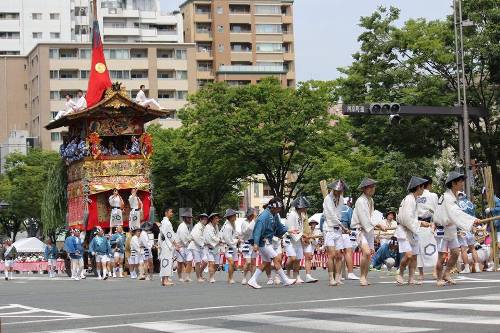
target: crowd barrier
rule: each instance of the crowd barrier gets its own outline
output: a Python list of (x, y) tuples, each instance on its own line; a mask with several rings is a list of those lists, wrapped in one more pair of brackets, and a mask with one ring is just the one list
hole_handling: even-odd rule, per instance
[[(13, 266), (13, 271), (24, 272), (44, 272), (48, 271), (48, 261), (37, 261), (35, 262), (15, 262)], [(58, 259), (56, 265), (57, 271), (62, 272), (65, 270), (65, 264), (64, 260)], [(0, 271), (4, 271), (4, 264), (2, 261), (0, 264)]]

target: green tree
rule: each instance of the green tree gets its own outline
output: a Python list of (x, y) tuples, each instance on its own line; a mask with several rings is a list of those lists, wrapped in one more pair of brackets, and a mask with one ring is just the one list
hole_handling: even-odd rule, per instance
[(55, 243), (57, 235), (65, 229), (66, 225), (67, 203), (67, 171), (62, 159), (49, 170), (46, 187), (42, 197), (41, 212), (41, 219), (43, 226), (43, 236), (48, 237)]
[(179, 114), (186, 132), (186, 137), (199, 142), (201, 150), (209, 153), (206, 160), (215, 165), (228, 168), (238, 168), (240, 172), (236, 172), (238, 182), (252, 175), (263, 174), (274, 195), (284, 198), (287, 207), (297, 193), (301, 191), (301, 185), (304, 175), (312, 166), (312, 161), (322, 153), (321, 147), (327, 146), (330, 141), (329, 135), (331, 130), (328, 109), (332, 98), (330, 85), (313, 82), (302, 83), (295, 89), (282, 88), (276, 79), (268, 78), (255, 85), (239, 87), (231, 87), (224, 83), (210, 85), (190, 98), (190, 105)]

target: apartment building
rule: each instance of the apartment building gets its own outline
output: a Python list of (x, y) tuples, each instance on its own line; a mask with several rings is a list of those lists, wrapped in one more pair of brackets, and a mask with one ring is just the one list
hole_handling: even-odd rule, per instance
[[(48, 1), (32, 0), (1, 0), (0, 5), (0, 55), (25, 55), (29, 52), (39, 43), (47, 43), (76, 42), (83, 43), (91, 41), (91, 24), (92, 26), (91, 0), (52, 0)], [(183, 43), (182, 17), (179, 12), (169, 13), (161, 13), (159, 0), (98, 0), (98, 17), (104, 42), (127, 43), (137, 42), (170, 43)]]
[[(0, 107), (2, 122), (0, 129), (0, 140), (5, 139), (12, 128), (24, 129), (29, 131), (31, 137), (35, 137), (42, 148), (56, 150), (62, 142), (61, 129), (48, 131), (44, 128), (64, 106), (66, 93), (76, 97), (77, 89), (87, 90), (91, 53), (90, 44), (66, 43), (40, 43), (26, 57), (16, 56), (0, 56), (0, 62), (8, 71), (0, 70), (0, 84), (7, 89), (0, 91), (0, 99), (3, 103)], [(188, 92), (196, 91), (196, 66), (194, 45), (177, 43), (120, 44), (106, 43), (105, 53), (112, 82), (120, 81), (126, 87), (131, 98), (135, 98), (141, 84), (145, 84), (147, 95), (158, 100), (162, 107), (174, 112), (172, 117), (157, 120), (163, 127), (177, 127), (181, 125), (175, 113), (186, 104)], [(3, 127), (3, 119), (7, 121)]]
[(271, 76), (277, 77), (281, 81), (283, 86), (295, 86), (295, 65), (293, 23), (293, 0), (186, 0), (180, 7), (184, 23), (183, 37), (185, 41), (196, 44), (197, 85), (202, 86), (208, 82), (225, 81), (233, 85), (244, 85), (258, 82), (262, 77)]

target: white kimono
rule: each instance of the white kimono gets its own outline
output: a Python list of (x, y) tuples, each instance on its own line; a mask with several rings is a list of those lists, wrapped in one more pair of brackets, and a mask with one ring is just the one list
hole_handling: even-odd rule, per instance
[(84, 96), (83, 96), (79, 98), (76, 104), (73, 108), (74, 111), (77, 112), (83, 110), (87, 108), (87, 102)]
[(370, 249), (374, 249), (374, 227), (377, 223), (374, 220), (374, 203), (372, 198), (368, 198), (364, 193), (356, 200), (355, 207), (353, 210), (353, 215), (351, 223), (351, 229), (358, 229), (359, 231), (356, 236), (357, 242), (361, 246), (366, 242)]
[[(290, 243), (296, 246), (300, 244), (301, 244), (301, 240), (303, 233), (303, 228), (304, 222), (301, 216), (299, 216), (299, 215), (295, 209), (292, 209), (289, 213), (286, 220), (286, 225), (288, 226), (289, 238)], [(292, 231), (297, 232), (295, 233), (291, 233)]]
[(211, 223), (209, 223), (205, 226), (203, 234), (205, 243), (205, 246), (208, 252), (214, 256), (214, 258), (219, 255), (220, 251), (219, 245), (221, 240), (218, 226), (215, 226)]
[(205, 246), (204, 233), (205, 225), (202, 224), (204, 223), (198, 222), (193, 228), (191, 231), (190, 236), (191, 234), (191, 240), (188, 246), (188, 249), (192, 250), (196, 250), (200, 251), (203, 250), (204, 244)]
[(160, 246), (160, 255), (159, 253), (160, 261), (160, 277), (169, 277), (173, 275), (173, 254), (175, 249), (174, 244), (175, 238), (175, 234), (171, 223), (167, 217), (164, 217), (161, 223), (159, 238)]
[(418, 244), (418, 235), (417, 235), (420, 230), (420, 224), (417, 213), (417, 202), (415, 196), (410, 192), (403, 200), (400, 206), (397, 218), (399, 224), (396, 229), (395, 235), (397, 238), (407, 240), (411, 244)]
[(438, 202), (438, 195), (426, 189), (421, 196), (417, 197), (417, 214), (420, 219), (427, 219), (432, 217), (437, 208)]
[(138, 263), (140, 262), (141, 250), (140, 238), (138, 236), (134, 235), (131, 239), (130, 244), (130, 250), (131, 248), (130, 257), (130, 261), (134, 264)]
[(444, 238), (451, 241), (457, 239), (457, 227), (465, 231), (471, 231), (476, 217), (470, 215), (463, 211), (459, 205), (457, 199), (451, 190), (452, 189), (448, 189), (438, 203), (437, 213), (435, 217), (438, 221), (435, 222), (445, 227), (444, 228)]
[(139, 200), (140, 202), (139, 196), (135, 195), (136, 196), (130, 195), (128, 200), (129, 202), (130, 207), (129, 220), (129, 227), (132, 229), (139, 228), (140, 226), (141, 215)]
[(192, 225), (193, 224), (188, 225), (184, 222), (182, 222), (179, 226), (177, 230), (177, 237), (179, 240), (180, 246), (183, 248), (187, 248), (190, 243), (192, 239), (191, 233)]
[(149, 107), (154, 106), (158, 109), (161, 109), (161, 105), (155, 100), (151, 98), (149, 100), (146, 96), (144, 92), (145, 91), (140, 90), (137, 94), (135, 100), (135, 102), (141, 105), (142, 106)]
[(238, 239), (239, 236), (233, 224), (227, 220), (223, 226), (222, 231), (222, 238), (224, 242), (226, 245), (226, 256), (237, 254), (237, 246), (239, 238)]
[(341, 224), (342, 211), (344, 204), (344, 199), (341, 194), (336, 205), (334, 201), (335, 199), (331, 192), (325, 198), (323, 204), (323, 213), (325, 217), (325, 222), (323, 226), (324, 232), (333, 232), (339, 228)]
[(121, 226), (123, 225), (123, 220), (121, 206), (121, 199), (119, 195), (111, 195), (109, 198), (109, 205), (112, 207), (111, 212), (110, 223), (110, 227)]

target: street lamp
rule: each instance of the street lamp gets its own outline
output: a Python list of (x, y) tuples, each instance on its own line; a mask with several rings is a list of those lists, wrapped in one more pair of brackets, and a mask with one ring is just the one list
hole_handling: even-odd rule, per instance
[(462, 120), (459, 120), (459, 146), (460, 156), (464, 161), (465, 174), (467, 178), (465, 185), (466, 196), (470, 197), (471, 190), (470, 185), (471, 170), (470, 151), (469, 124), (469, 115), (467, 103), (466, 86), (466, 81), (464, 63), (463, 31), (463, 27), (474, 26), (473, 22), (469, 20), (463, 21), (462, 14), (462, 4), (461, 0), (453, 0), (454, 20), (455, 44), (455, 49), (457, 72), (457, 89), (458, 105), (463, 107)]

